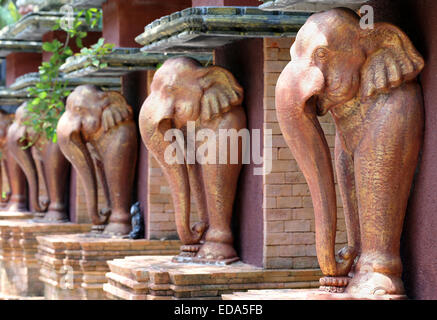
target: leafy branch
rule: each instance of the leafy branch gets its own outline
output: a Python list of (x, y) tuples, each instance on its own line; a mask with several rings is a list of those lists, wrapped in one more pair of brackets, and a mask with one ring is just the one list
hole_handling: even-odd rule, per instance
[[(60, 18), (51, 30), (56, 31), (61, 29), (65, 31), (67, 35), (65, 42), (63, 43), (56, 39), (50, 42), (44, 42), (42, 47), (45, 52), (51, 53), (49, 61), (43, 62), (39, 68), (40, 81), (34, 87), (28, 88), (28, 93), (33, 99), (27, 103), (27, 118), (24, 124), (32, 129), (36, 133), (36, 137), (43, 133), (50, 141), (57, 142), (56, 129), (58, 121), (65, 109), (65, 99), (71, 93), (68, 87), (68, 80), (64, 78), (61, 79), (60, 68), (65, 62), (70, 57), (74, 54), (70, 44), (73, 40), (79, 49), (84, 50), (83, 40), (88, 34), (80, 27), (85, 23), (92, 28), (96, 26), (101, 19), (102, 14), (100, 10), (91, 7), (91, 9), (79, 11), (65, 27)], [(113, 49), (113, 45), (105, 44), (102, 37), (96, 44), (92, 46), (89, 52), (101, 54)], [(30, 141), (29, 146), (34, 144), (36, 141)], [(98, 67), (103, 67), (99, 63)]]

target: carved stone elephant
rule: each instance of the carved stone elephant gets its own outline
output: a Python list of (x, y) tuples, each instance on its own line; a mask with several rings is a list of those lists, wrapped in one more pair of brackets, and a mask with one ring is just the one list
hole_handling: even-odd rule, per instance
[[(173, 199), (177, 232), (183, 244), (181, 255), (188, 257), (194, 261), (221, 261), (226, 263), (234, 261), (238, 258), (233, 246), (233, 237), (231, 229), (232, 210), (241, 166), (241, 143), (235, 151), (238, 155), (238, 161), (232, 164), (229, 160), (224, 164), (219, 163), (219, 153), (227, 150), (220, 150), (219, 130), (234, 129), (238, 131), (246, 127), (246, 116), (241, 105), (243, 100), (243, 90), (230, 72), (220, 67), (214, 66), (204, 68), (195, 60), (183, 57), (178, 57), (166, 61), (154, 76), (151, 86), (151, 92), (141, 108), (139, 124), (143, 142), (159, 163), (169, 183)], [(215, 156), (208, 162), (189, 161), (186, 145), (195, 142), (187, 140), (190, 122), (197, 135), (201, 129), (207, 129), (213, 136), (210, 142), (216, 142)], [(180, 129), (186, 141), (185, 145), (178, 145), (165, 138), (168, 129)], [(190, 228), (190, 195), (192, 191), (201, 221)], [(169, 163), (165, 153), (173, 147), (186, 157), (181, 162)], [(197, 152), (207, 142), (203, 141), (195, 146)]]
[[(67, 97), (66, 110), (59, 121), (57, 128), (58, 143), (62, 152), (71, 163), (79, 176), (85, 191), (88, 213), (92, 221), (94, 228), (109, 234), (126, 235), (131, 231), (131, 224), (129, 211), (131, 202), (138, 147), (137, 129), (132, 117), (132, 109), (121, 94), (114, 92), (104, 92), (95, 86), (83, 85), (78, 87)], [(108, 207), (98, 212), (97, 193), (97, 183), (96, 172), (102, 182), (104, 193)]]
[(0, 190), (3, 190), (3, 180), (2, 175), (6, 173), (6, 176), (10, 191), (6, 193), (6, 197), (1, 199), (1, 210), (17, 212), (23, 212), (27, 211), (27, 186), (25, 177), (23, 172), (7, 148), (7, 134), (10, 126), (15, 118), (15, 114), (8, 114), (2, 111), (0, 113), (0, 141), (1, 159), (0, 182)]
[[(276, 89), (276, 108), (281, 131), (308, 183), (314, 206), (316, 229), (316, 248), (318, 260), (323, 273), (328, 277), (320, 281), (329, 288), (339, 283), (334, 277), (347, 276), (357, 255), (357, 263), (350, 274), (352, 278), (346, 288), (346, 293), (371, 295), (388, 294), (402, 294), (404, 290), (401, 279), (400, 238), (409, 194), (423, 137), (424, 119), (421, 90), (415, 78), (424, 66), (424, 61), (405, 34), (399, 28), (387, 23), (375, 23), (374, 29), (360, 29), (358, 15), (347, 9), (334, 9), (312, 15), (300, 30), (291, 49), (291, 61), (281, 73)], [(330, 111), (336, 125), (335, 160), (339, 188), (343, 203), (349, 245), (340, 252), (340, 259), (336, 261), (334, 250), (337, 212), (333, 170), (328, 146), (317, 117)]]
[[(36, 216), (43, 218), (42, 220), (46, 222), (55, 222), (68, 221), (66, 193), (69, 179), (69, 164), (61, 152), (58, 144), (47, 140), (46, 138), (25, 125), (27, 117), (26, 102), (17, 109), (14, 121), (8, 129), (7, 140), (7, 145), (8, 151), (13, 157), (25, 174), (29, 188), (29, 199), (30, 207), (36, 212)], [(47, 191), (47, 197), (40, 196), (40, 185), (43, 185)], [(27, 147), (29, 143), (33, 143), (31, 147)]]

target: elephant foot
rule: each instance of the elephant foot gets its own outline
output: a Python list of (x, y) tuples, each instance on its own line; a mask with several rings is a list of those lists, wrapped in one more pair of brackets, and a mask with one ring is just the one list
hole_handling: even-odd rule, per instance
[(348, 295), (349, 294), (364, 296), (376, 296), (374, 297), (385, 295), (400, 295), (404, 294), (404, 287), (400, 276), (390, 275), (372, 271), (358, 271), (351, 280), (345, 291)]
[(68, 222), (68, 218), (65, 212), (66, 211), (48, 211), (41, 220), (43, 222)]
[(231, 244), (226, 243), (206, 241), (200, 248), (197, 254), (196, 253), (196, 258), (201, 259), (220, 262), (221, 261), (238, 259), (238, 257), (235, 250)]
[(326, 276), (319, 279), (320, 285), (321, 285), (319, 289), (323, 291), (334, 293), (340, 293), (344, 292), (346, 287), (350, 281), (350, 277), (334, 277)]
[(111, 222), (105, 226), (103, 233), (105, 234), (115, 236), (124, 236), (128, 235), (131, 231), (132, 228), (130, 224), (126, 224), (113, 222)]

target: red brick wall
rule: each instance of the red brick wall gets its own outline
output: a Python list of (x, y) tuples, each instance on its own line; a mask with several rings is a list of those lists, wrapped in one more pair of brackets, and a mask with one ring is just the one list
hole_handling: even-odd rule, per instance
[(33, 53), (17, 52), (9, 54), (6, 58), (6, 86), (10, 86), (14, 82), (16, 78), (27, 73), (34, 72), (38, 72), (38, 68), (42, 61), (42, 53)]

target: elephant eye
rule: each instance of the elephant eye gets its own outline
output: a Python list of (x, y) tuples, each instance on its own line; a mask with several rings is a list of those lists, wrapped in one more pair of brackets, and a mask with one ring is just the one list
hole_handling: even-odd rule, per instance
[(325, 48), (318, 48), (315, 53), (315, 56), (320, 60), (325, 60), (327, 57), (328, 52), (327, 51)]

